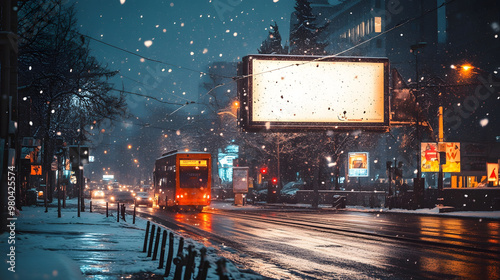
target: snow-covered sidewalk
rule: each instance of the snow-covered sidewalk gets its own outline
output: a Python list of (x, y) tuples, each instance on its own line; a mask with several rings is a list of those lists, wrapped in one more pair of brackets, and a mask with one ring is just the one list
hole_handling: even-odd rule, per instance
[[(105, 214), (84, 212), (78, 217), (77, 208), (71, 207), (62, 210), (62, 217), (58, 218), (57, 207), (49, 207), (46, 213), (44, 207), (25, 206), (15, 221), (15, 230), (0, 235), (0, 252), (3, 261), (0, 270), (0, 279), (18, 279), (23, 280), (38, 279), (164, 279), (165, 265), (159, 270), (160, 249), (158, 249), (158, 258), (154, 261), (143, 252), (144, 239), (147, 220), (137, 217), (134, 225), (132, 221), (132, 216), (127, 215), (127, 222), (121, 221), (117, 222), (116, 211), (107, 218)], [(219, 279), (216, 270), (216, 263), (219, 259), (214, 248), (207, 248), (206, 258), (211, 266), (208, 270), (207, 279)], [(226, 263), (227, 274), (233, 279), (261, 279), (261, 276), (240, 272), (231, 262)], [(185, 239), (184, 253), (188, 254), (186, 248), (191, 244), (198, 253), (204, 246), (190, 239)], [(174, 232), (174, 253), (177, 254), (178, 244), (181, 236)], [(195, 260), (196, 268), (193, 275), (198, 274), (200, 260), (199, 253)], [(168, 279), (173, 279), (176, 266), (173, 263)], [(15, 243), (9, 244), (11, 234), (15, 236)], [(166, 261), (168, 252), (168, 243), (165, 255)], [(162, 228), (162, 233), (165, 229), (170, 234), (170, 229)]]

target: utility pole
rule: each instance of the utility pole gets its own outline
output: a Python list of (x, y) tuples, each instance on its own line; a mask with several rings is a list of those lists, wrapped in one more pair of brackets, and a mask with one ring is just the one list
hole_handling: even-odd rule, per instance
[(441, 106), (440, 105), (438, 114), (439, 118), (439, 131), (438, 142), (439, 162), (438, 184), (438, 204), (442, 204), (443, 200), (443, 181), (444, 177), (443, 170), (443, 163), (441, 160), (442, 156), (441, 156), (443, 152), (447, 152), (446, 151), (446, 149), (442, 151), (440, 146), (444, 141), (444, 124), (443, 111), (443, 107)]
[(423, 48), (428, 44), (425, 42), (418, 42), (418, 43), (410, 46), (411, 50), (415, 56), (415, 61), (416, 83), (416, 88), (414, 93), (416, 106), (415, 110), (416, 126), (416, 136), (418, 145), (417, 150), (417, 174), (414, 186), (414, 190), (418, 190), (422, 189), (423, 185), (421, 173), (421, 160), (420, 143), (421, 139), (420, 132), (420, 125), (419, 102), (419, 93), (420, 89), (419, 76), (418, 57), (419, 49)]

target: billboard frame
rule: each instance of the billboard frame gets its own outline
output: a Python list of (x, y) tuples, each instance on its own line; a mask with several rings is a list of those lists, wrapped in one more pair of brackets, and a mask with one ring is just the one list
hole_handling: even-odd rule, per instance
[[(305, 56), (281, 55), (271, 55), (260, 54), (244, 56), (240, 64), (238, 76), (243, 77), (238, 80), (238, 93), (240, 104), (238, 119), (238, 125), (245, 131), (291, 132), (298, 131), (302, 132), (307, 131), (317, 131), (332, 130), (336, 131), (355, 130), (362, 129), (380, 131), (387, 131), (389, 127), (390, 119), (389, 88), (389, 60), (385, 58), (361, 57)], [(298, 62), (295, 64), (290, 64), (290, 66), (303, 64), (331, 62), (337, 62), (352, 63), (360, 65), (364, 63), (378, 64), (382, 64), (383, 70), (383, 104), (383, 113), (379, 113), (382, 118), (382, 121), (372, 122), (361, 122), (336, 120), (324, 121), (296, 121), (256, 120), (254, 117), (255, 105), (258, 101), (254, 98), (254, 94), (253, 75), (258, 74), (261, 76), (276, 71), (280, 71), (280, 69), (276, 69), (261, 73), (254, 73), (254, 61), (283, 61)]]

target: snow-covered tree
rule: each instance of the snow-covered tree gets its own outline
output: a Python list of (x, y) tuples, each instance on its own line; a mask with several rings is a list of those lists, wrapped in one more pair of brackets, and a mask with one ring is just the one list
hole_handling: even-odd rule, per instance
[(282, 40), (277, 23), (275, 21), (274, 25), (270, 25), (269, 33), (267, 38), (262, 42), (261, 46), (258, 50), (259, 55), (260, 54), (286, 54), (287, 52), (287, 47), (283, 47), (282, 44)]
[[(78, 32), (76, 13), (72, 6), (67, 7), (57, 0), (52, 1), (30, 0), (22, 3), (19, 7), (19, 87), (20, 100), (24, 102), (20, 106), (20, 136), (33, 136), (37, 138), (43, 138), (44, 152), (43, 157), (44, 173), (50, 169), (56, 133), (60, 132), (66, 141), (70, 143), (74, 140), (84, 141), (90, 126), (98, 127), (101, 122), (106, 119), (112, 119), (126, 114), (124, 94), (112, 93), (112, 86), (108, 80), (118, 72), (109, 70), (90, 55), (90, 50), (88, 44)], [(33, 131), (29, 131), (29, 127), (37, 128)], [(51, 194), (49, 189), (49, 200)]]
[(290, 54), (299, 55), (322, 55), (326, 54), (325, 49), (329, 44), (325, 42), (321, 42), (321, 34), (326, 27), (326, 25), (322, 26), (317, 26), (316, 20), (316, 16), (312, 13), (312, 9), (308, 0), (296, 0), (295, 11), (296, 21), (290, 33)]

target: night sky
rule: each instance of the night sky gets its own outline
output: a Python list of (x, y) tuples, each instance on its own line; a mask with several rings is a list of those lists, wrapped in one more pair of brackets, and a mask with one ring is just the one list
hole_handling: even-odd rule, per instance
[[(91, 40), (91, 48), (95, 56), (112, 70), (120, 70), (120, 75), (114, 82), (116, 87), (121, 88), (123, 83), (126, 91), (137, 92), (167, 101), (183, 103), (196, 99), (199, 94), (200, 73), (206, 72), (209, 64), (216, 61), (237, 62), (245, 55), (256, 53), (262, 41), (267, 37), (269, 26), (273, 21), (277, 22), (284, 42), (288, 39), (289, 27), (289, 19), (296, 1), (261, 0), (257, 1), (214, 0), (176, 1), (157, 1), (119, 0), (109, 1), (85, 0), (75, 2), (82, 33), (116, 47), (115, 48)], [(156, 103), (141, 97), (133, 97), (131, 107), (133, 113), (140, 116), (147, 110), (145, 105)], [(144, 56), (147, 60), (118, 49), (119, 48)], [(147, 58), (160, 61), (165, 63), (148, 61)]]
[[(239, 62), (243, 56), (256, 53), (262, 42), (268, 35), (270, 23), (277, 22), (282, 38), (282, 45), (287, 44), (291, 14), (294, 10), (295, 0), (261, 0), (257, 1), (241, 0), (149, 1), (127, 0), (99, 1), (95, 0), (74, 1), (81, 33), (87, 35), (93, 55), (111, 70), (118, 70), (119, 74), (112, 79), (115, 88), (127, 90), (128, 106), (131, 117), (104, 125), (103, 130), (92, 137), (92, 154), (96, 156), (96, 162), (90, 165), (85, 175), (98, 180), (104, 167), (111, 173), (135, 173), (135, 177), (147, 178), (154, 163), (150, 161), (158, 156), (154, 143), (159, 143), (158, 133), (172, 133), (146, 124), (163, 122), (160, 126), (182, 127), (188, 123), (165, 124), (166, 115), (175, 111), (175, 115), (197, 114), (200, 109), (195, 105), (181, 106), (187, 102), (197, 101), (198, 96), (206, 94), (200, 84), (208, 78), (201, 74), (207, 72), (210, 64), (216, 62)], [(154, 98), (147, 98), (131, 94), (137, 93)], [(176, 104), (173, 105), (159, 102), (154, 99)], [(173, 133), (172, 137), (184, 137)], [(167, 113), (158, 116), (159, 111)], [(135, 157), (139, 162), (136, 168)], [(145, 154), (151, 155), (145, 160)], [(125, 148), (131, 144), (131, 149)]]

